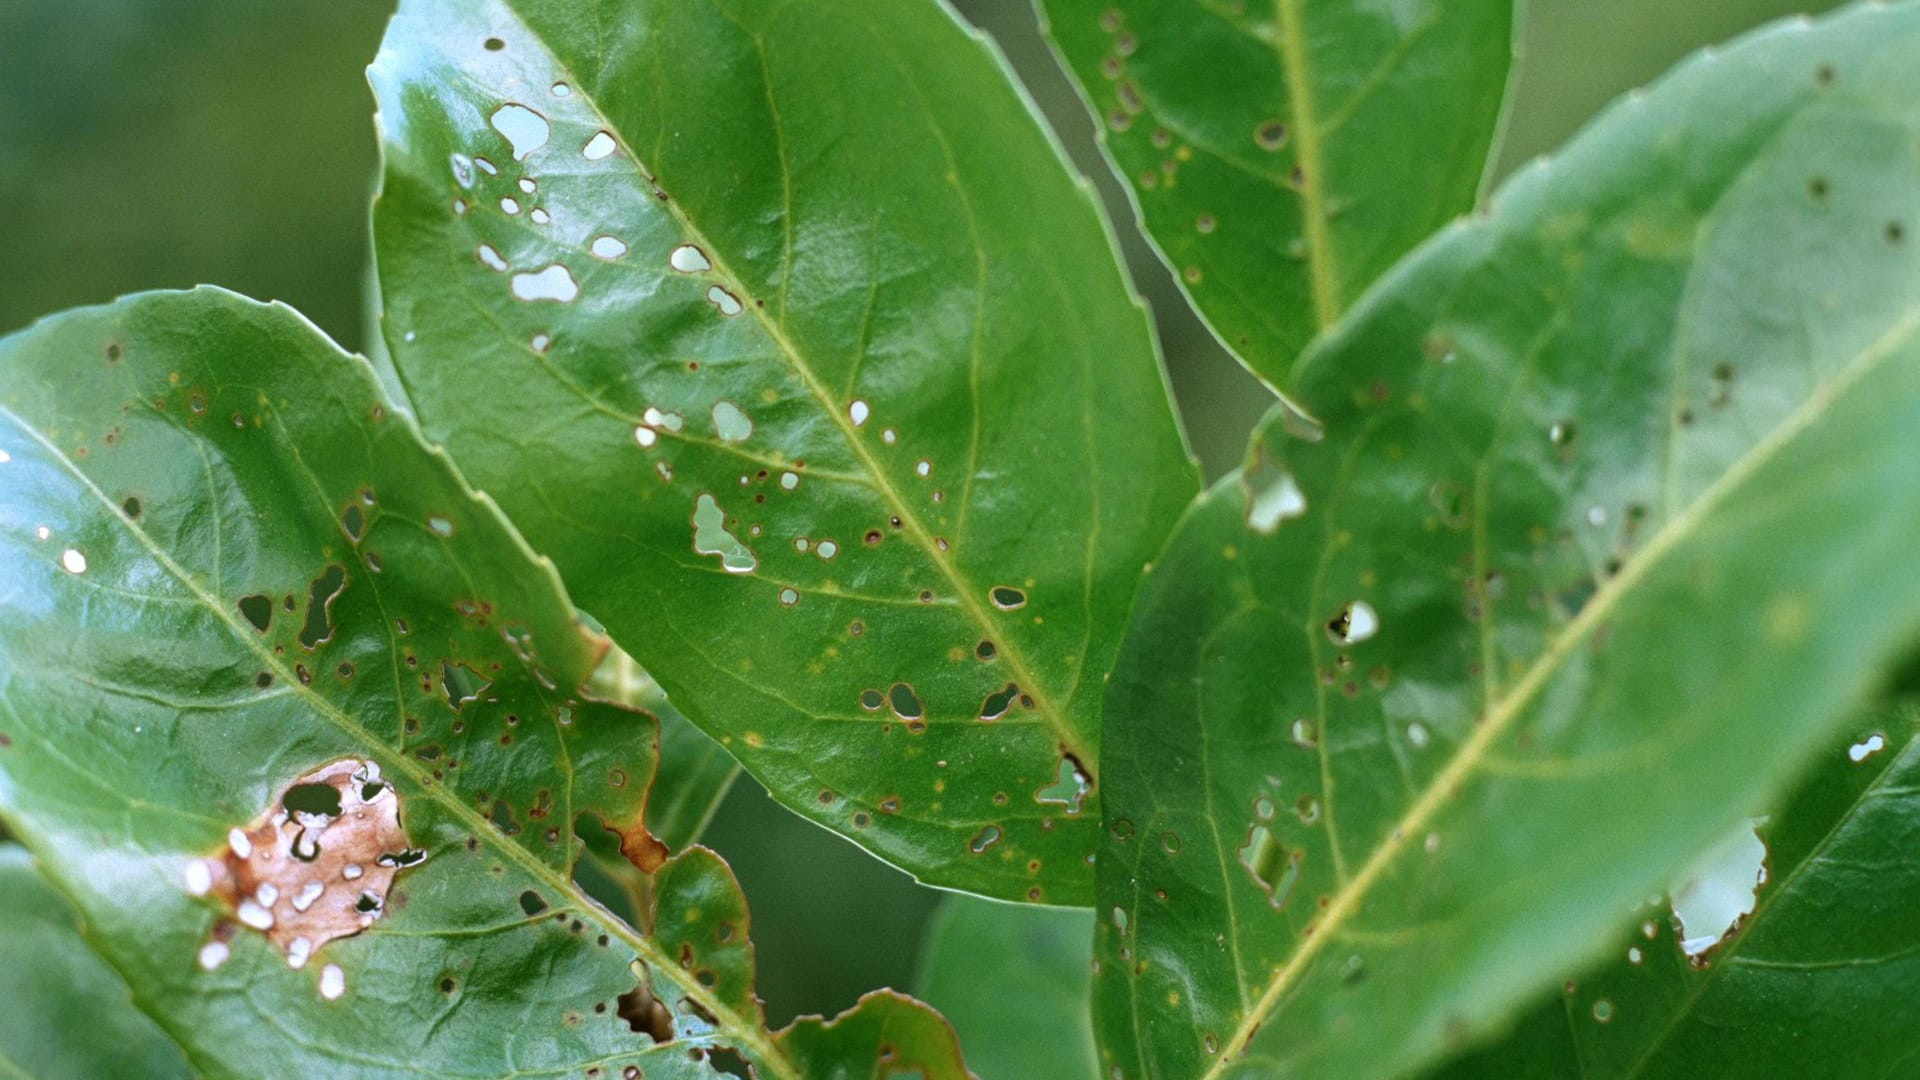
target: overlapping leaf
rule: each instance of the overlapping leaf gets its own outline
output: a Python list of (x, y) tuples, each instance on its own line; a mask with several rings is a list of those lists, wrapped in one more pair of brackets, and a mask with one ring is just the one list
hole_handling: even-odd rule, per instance
[(795, 5), (748, 0), (634, 4), (569, 0), (407, 0), (373, 69), (387, 166), (374, 220), (388, 345), (424, 425), (559, 566), (579, 602), (782, 802), (929, 881), (1012, 899), (1084, 903), (1090, 897), (1099, 690), (1141, 570), (1196, 487), (1143, 314), (1117, 268), (1108, 231), (988, 47), (923, 0)]
[(654, 760), (652, 719), (581, 694), (605, 642), (582, 627), (552, 573), (403, 417), (389, 413), (365, 364), (341, 353), (290, 310), (208, 290), (147, 296), (57, 317), (0, 344), (0, 812), (75, 906), (93, 944), (196, 1073), (219, 1076), (702, 1076), (721, 1047), (782, 1078), (807, 1074), (764, 1028), (753, 997), (745, 905), (724, 863), (697, 847), (660, 865), (652, 937), (615, 920), (571, 887), (575, 822), (618, 831), (631, 858), (652, 867), (665, 855), (641, 821)]
[(1397, 0), (1393, 3), (1317, 0), (1037, 0), (1056, 46), (1092, 108), (1111, 162), (1132, 191), (1143, 227), (1200, 312), (1253, 371), (1278, 386), (1300, 350), (1402, 255), (1473, 203), (1499, 123), (1512, 52), (1515, 0)]
[(1920, 508), (1910, 469), (1920, 454), (1920, 85), (1913, 77), (1920, 7), (1868, 6), (1819, 25), (1794, 23), (1693, 63), (1608, 114), (1556, 161), (1521, 175), (1484, 217), (1446, 232), (1387, 279), (1305, 361), (1296, 389), (1324, 429), (1276, 416), (1257, 439), (1245, 471), (1200, 500), (1148, 577), (1107, 703), (1096, 1012), (1115, 1076), (1396, 1075), (1499, 1024), (1510, 1009), (1590, 956), (1622, 917), (1817, 750), (1920, 624), (1920, 577), (1911, 554)]
[(659, 685), (625, 653), (613, 648), (594, 677), (594, 694), (651, 713), (659, 723), (658, 763), (648, 803), (647, 824), (649, 831), (671, 851), (679, 851), (699, 838), (739, 773), (737, 764), (724, 748), (691, 724), (668, 700)]
[(1718, 945), (1689, 959), (1670, 919), (1655, 913), (1622, 936), (1602, 970), (1583, 974), (1527, 1015), (1501, 1043), (1454, 1063), (1442, 1075), (1450, 1077), (1541, 1075), (1626, 1078), (1787, 1075), (1807, 1077), (1894, 1076), (1909, 1065), (1914, 1052), (1908, 1034), (1920, 1016), (1912, 990), (1920, 976), (1920, 866), (1912, 856), (1920, 831), (1920, 742), (1914, 741), (1914, 713), (1910, 708), (1862, 724), (1842, 746), (1833, 748), (1789, 802), (1760, 827), (1768, 847), (1768, 881), (1759, 889), (1753, 911)]
[(1025, 1080), (1039, 1076), (1053, 1080), (1094, 1080), (1098, 1073), (1091, 1029), (1089, 970), (1092, 921), (1089, 913), (1007, 905), (956, 894), (946, 899), (929, 927), (917, 977), (917, 994), (952, 1022), (973, 1070), (981, 1080)]

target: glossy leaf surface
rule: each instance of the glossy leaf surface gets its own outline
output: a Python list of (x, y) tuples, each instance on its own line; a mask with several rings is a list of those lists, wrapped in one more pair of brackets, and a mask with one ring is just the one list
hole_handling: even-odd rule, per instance
[(1920, 1017), (1912, 990), (1920, 976), (1920, 869), (1911, 855), (1920, 839), (1920, 743), (1914, 740), (1915, 713), (1909, 708), (1868, 721), (1820, 758), (1812, 776), (1759, 828), (1768, 848), (1768, 881), (1758, 889), (1752, 913), (1723, 941), (1691, 961), (1683, 951), (1673, 921), (1662, 909), (1620, 937), (1603, 969), (1585, 973), (1529, 1013), (1506, 1039), (1453, 1064), (1440, 1075), (1450, 1078), (1532, 1075), (1667, 1078), (1713, 1075), (1843, 1077), (1900, 1075), (1913, 1054), (1908, 1034)]
[(818, 4), (408, 0), (372, 69), (387, 165), (374, 219), (389, 346), (424, 425), (559, 566), (583, 606), (783, 803), (928, 881), (1012, 899), (1086, 903), (1096, 836), (1093, 784), (1099, 691), (1141, 570), (1196, 487), (1143, 314), (1117, 268), (1108, 231), (993, 54), (940, 7), (917, 0)]
[(1024, 1080), (1033, 1076), (1060, 1080), (1093, 1080), (1098, 1074), (1091, 1028), (1090, 977), (1092, 915), (1085, 911), (1016, 907), (956, 894), (944, 900), (929, 928), (917, 978), (917, 994), (953, 1024), (972, 1070), (982, 1080)]
[(1122, 1076), (1395, 1076), (1500, 1025), (1510, 1010), (1596, 953), (1627, 912), (1796, 773), (1920, 629), (1920, 576), (1911, 554), (1920, 516), (1911, 463), (1920, 459), (1920, 84), (1912, 77), (1920, 8), (1867, 6), (1820, 24), (1791, 23), (1694, 62), (1605, 115), (1557, 160), (1517, 177), (1485, 217), (1449, 230), (1402, 265), (1304, 360), (1296, 391), (1324, 428), (1276, 415), (1257, 437), (1247, 468), (1199, 501), (1147, 578), (1105, 711), (1108, 842), (1101, 853), (1096, 1008), (1109, 1067)]
[[(0, 812), (85, 920), (91, 941), (199, 1074), (409, 1076), (711, 1075), (705, 1053), (727, 1046), (776, 1077), (802, 1075), (765, 1030), (753, 998), (745, 905), (724, 863), (698, 847), (670, 860), (642, 824), (655, 740), (651, 717), (580, 694), (606, 643), (583, 626), (552, 572), (381, 397), (365, 362), (341, 353), (289, 309), (202, 290), (148, 295), (61, 316), (0, 342), (0, 695)], [(570, 884), (576, 820), (618, 831), (630, 859), (658, 868), (659, 935), (648, 938), (582, 898)]]
[(1514, 0), (1252, 0), (1036, 0), (1059, 52), (1093, 111), (1109, 158), (1133, 195), (1143, 228), (1207, 322), (1258, 376), (1279, 387), (1300, 350), (1404, 254), (1446, 222), (1472, 208), (1498, 128), (1512, 55)]
[[(163, 1032), (134, 1006), (125, 981), (84, 941), (82, 928), (71, 906), (38, 873), (24, 848), (0, 843), (0, 1002), (0, 1075), (45, 1080), (92, 1080), (104, 1076), (138, 1076), (161, 1080), (182, 1080), (194, 1074)], [(86, 1038), (71, 1038), (75, 1018), (85, 1017)]]

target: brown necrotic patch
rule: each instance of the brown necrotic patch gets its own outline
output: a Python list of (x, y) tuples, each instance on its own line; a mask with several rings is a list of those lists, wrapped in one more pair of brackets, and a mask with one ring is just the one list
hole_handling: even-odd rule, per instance
[(425, 860), (425, 854), (411, 847), (400, 820), (400, 798), (372, 762), (346, 758), (294, 780), (252, 823), (231, 829), (221, 850), (188, 866), (185, 883), (190, 893), (215, 896), (227, 906), (234, 921), (263, 935), (282, 951), (290, 967), (304, 967), (313, 954), (335, 939), (360, 933), (383, 915), (397, 874)]

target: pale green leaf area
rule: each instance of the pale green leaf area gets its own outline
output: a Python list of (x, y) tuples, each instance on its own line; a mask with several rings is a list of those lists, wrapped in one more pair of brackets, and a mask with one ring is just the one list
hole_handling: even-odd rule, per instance
[[(754, 997), (747, 911), (726, 865), (699, 847), (669, 859), (642, 822), (655, 754), (651, 717), (580, 693), (607, 646), (578, 620), (555, 575), (382, 397), (366, 364), (339, 351), (290, 310), (208, 290), (141, 296), (52, 318), (0, 342), (0, 814), (84, 924), (87, 942), (195, 1073), (211, 1076), (710, 1076), (709, 1055), (743, 1057), (768, 1077), (814, 1076), (822, 1051), (765, 1031)], [(647, 934), (615, 919), (572, 888), (575, 827), (618, 830), (629, 859), (656, 869)], [(938, 1017), (883, 1000), (841, 1019), (850, 1032), (888, 1016), (917, 1034), (888, 1052), (925, 1063), (928, 1078), (963, 1075)], [(883, 1048), (840, 1040), (835, 1067), (873, 1069)]]
[[(0, 1003), (0, 1076), (41, 1080), (92, 1080), (104, 1076), (138, 1076), (155, 1080), (183, 1080), (194, 1075), (178, 1051), (152, 1021), (133, 1006), (126, 983), (83, 939), (84, 930), (70, 905), (38, 873), (29, 855), (15, 843), (0, 844)], [(78, 1039), (67, 1036), (70, 1019), (85, 1016), (89, 1037)]]
[(1512, 60), (1515, 4), (1510, 0), (1404, 0), (1363, 4), (1348, 0), (1036, 0), (1055, 43), (1100, 125), (1100, 138), (1115, 171), (1127, 182), (1143, 229), (1214, 332), (1259, 377), (1281, 389), (1299, 351), (1410, 249), (1449, 220), (1472, 209), (1495, 140)]
[(388, 346), (421, 421), (566, 576), (575, 596), (699, 724), (784, 803), (928, 882), (1024, 901), (1087, 903), (1097, 834), (1098, 697), (1141, 571), (1196, 488), (1144, 314), (1116, 266), (1110, 233), (992, 51), (941, 7), (916, 1), (798, 6), (745, 0), (653, 5), (408, 0), (372, 69), (386, 164), (374, 221)]
[(1920, 866), (1911, 855), (1920, 836), (1920, 741), (1914, 740), (1916, 712), (1910, 707), (1863, 717), (1844, 741), (1826, 749), (1794, 795), (1759, 827), (1767, 847), (1766, 880), (1747, 901), (1752, 911), (1713, 947), (1687, 954), (1663, 903), (1652, 906), (1615, 940), (1604, 967), (1570, 980), (1524, 1015), (1508, 1037), (1449, 1065), (1445, 1078), (1538, 1075), (1621, 1078), (1677, 1078), (1715, 1075), (1838, 1078), (1910, 1075), (1916, 1063), (1911, 1033), (1920, 1015), (1913, 989), (1920, 977)]
[(915, 991), (954, 1025), (970, 1067), (980, 1080), (1027, 1080), (1038, 1076), (1056, 1080), (1092, 1080), (1097, 1072), (1089, 996), (1092, 915), (1088, 912), (1015, 906), (957, 894), (946, 898), (929, 927)]
[(1920, 7), (1868, 5), (1819, 23), (1789, 22), (1697, 59), (1610, 111), (1557, 158), (1521, 174), (1473, 221), (1448, 229), (1391, 274), (1303, 362), (1293, 386), (1318, 425), (1281, 412), (1257, 436), (1246, 469), (1198, 502), (1148, 576), (1107, 701), (1095, 1008), (1113, 1076), (1393, 1076), (1499, 1030), (1513, 1010), (1590, 959), (1632, 909), (1793, 778), (1920, 630), (1920, 580), (1912, 556), (1920, 509), (1911, 464), (1920, 458), (1920, 77)]

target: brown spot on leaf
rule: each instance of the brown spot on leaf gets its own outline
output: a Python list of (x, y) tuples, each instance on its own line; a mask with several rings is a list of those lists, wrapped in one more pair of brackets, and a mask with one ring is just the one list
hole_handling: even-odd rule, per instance
[(411, 848), (400, 820), (400, 797), (372, 762), (346, 758), (294, 780), (250, 824), (232, 829), (220, 851), (189, 867), (186, 884), (191, 892), (210, 892), (225, 902), (237, 922), (262, 934), (282, 950), (290, 966), (301, 967), (328, 942), (364, 931), (387, 910), (394, 880), (401, 871), (424, 860), (424, 853)]

